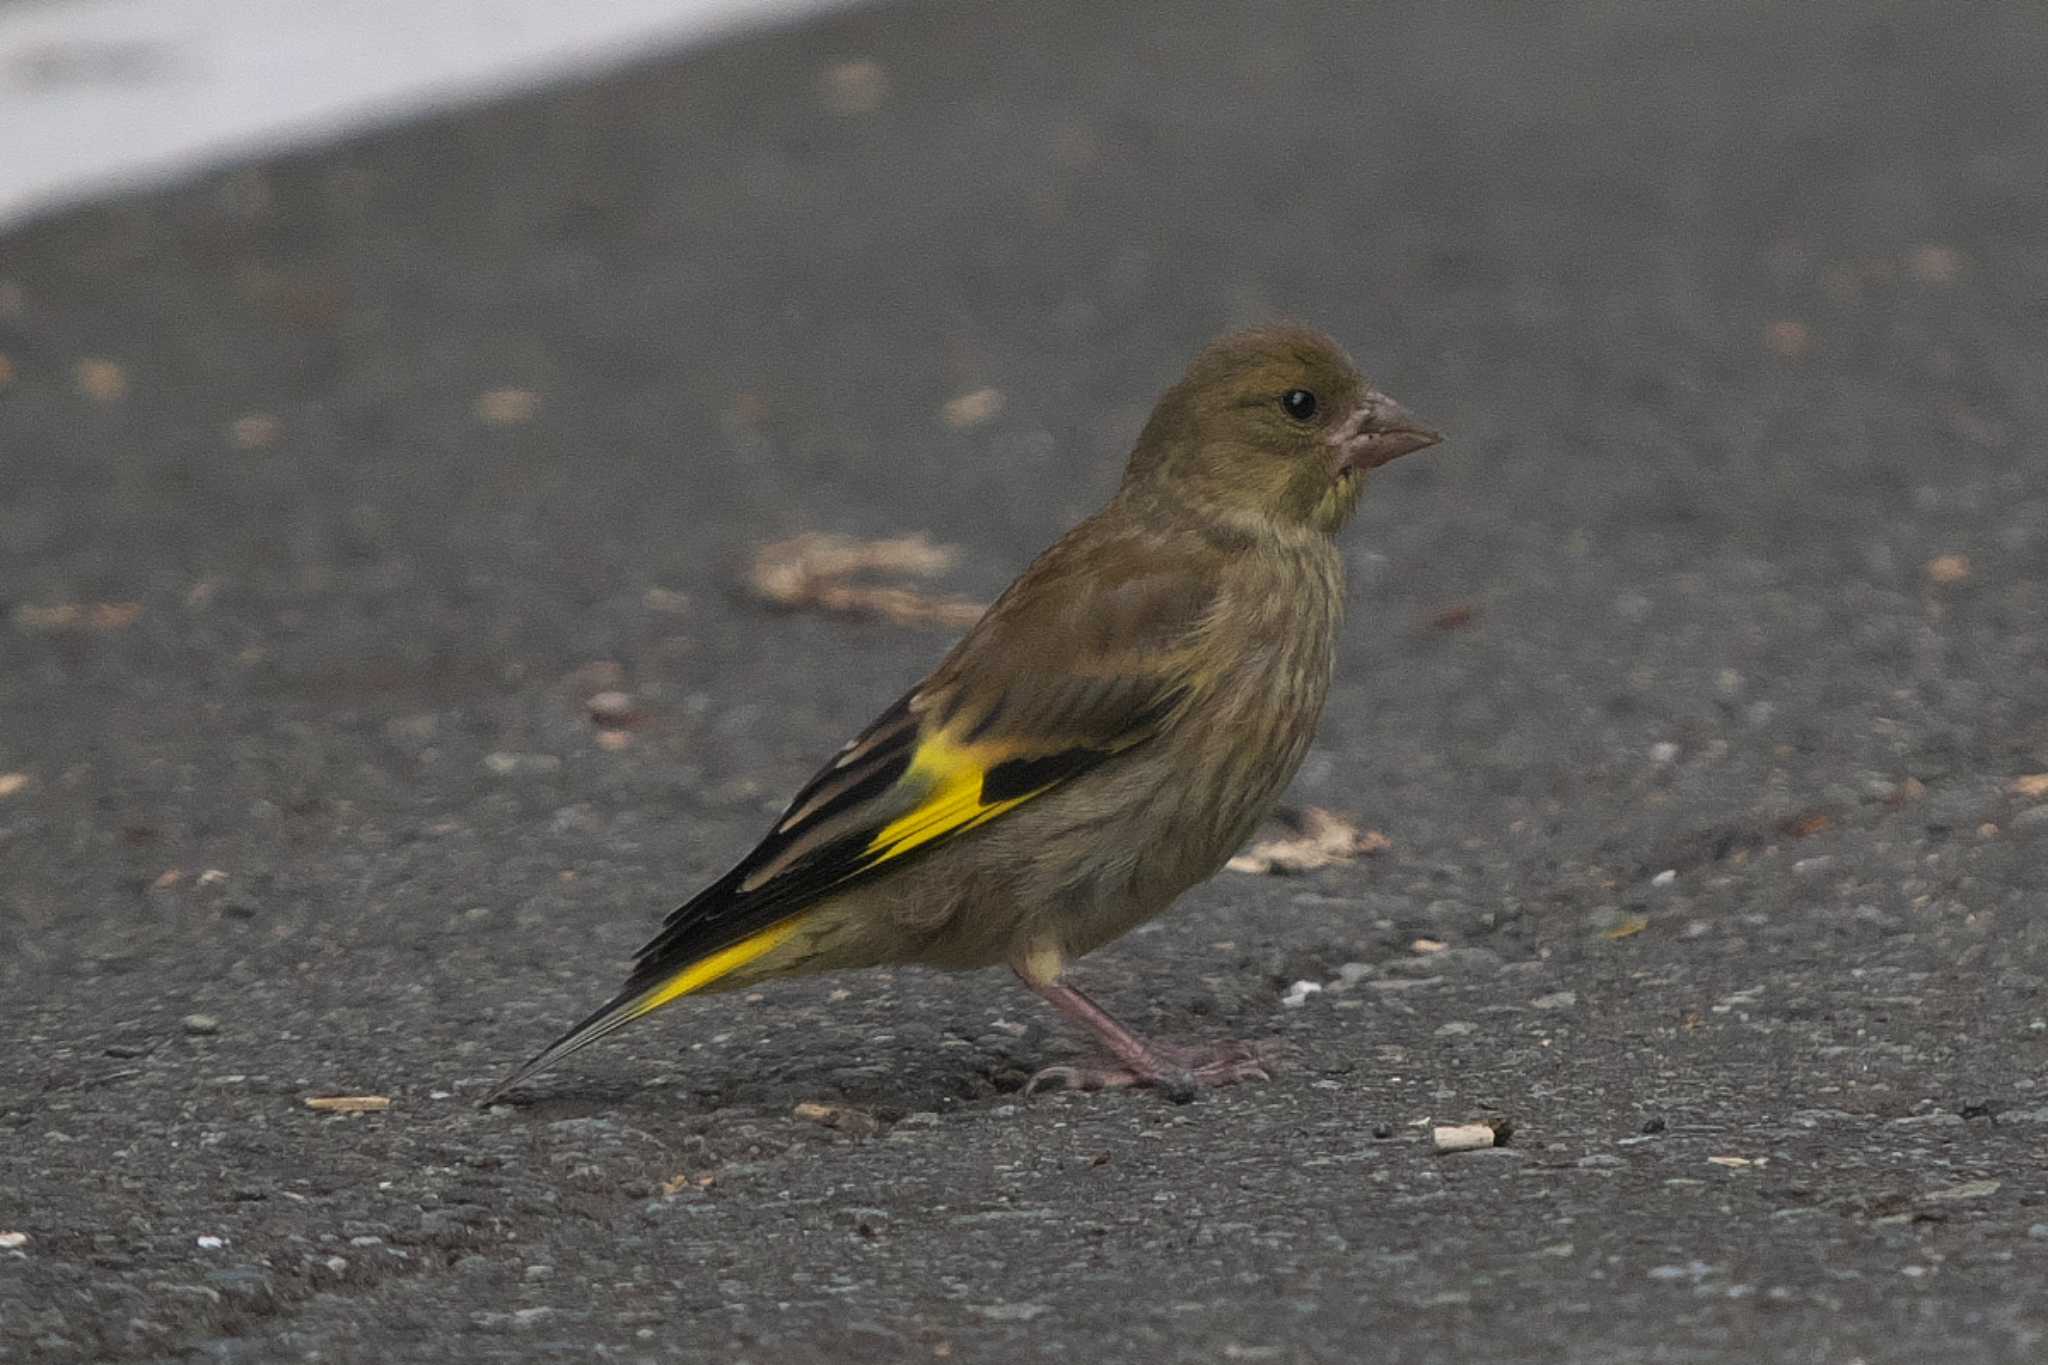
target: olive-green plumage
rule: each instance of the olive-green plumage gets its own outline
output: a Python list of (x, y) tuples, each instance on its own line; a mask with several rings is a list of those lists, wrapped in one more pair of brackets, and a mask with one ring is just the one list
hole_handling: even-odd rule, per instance
[(1061, 1073), (1089, 1084), (1222, 1082), (1260, 1073), (1247, 1054), (1205, 1062), (1133, 1036), (1059, 978), (1063, 965), (1165, 910), (1183, 891), (1217, 871), (1271, 806), (1303, 758), (1325, 701), (1343, 602), (1343, 563), (1333, 541), (1357, 503), (1369, 468), (1438, 440), (1368, 385), (1334, 342), (1303, 329), (1280, 326), (1226, 336), (1203, 351), (1152, 412), (1113, 499), (1040, 556), (930, 674), (819, 772), (749, 857), (670, 917), (619, 994), (492, 1093), (683, 994), (732, 989), (777, 976), (902, 962), (962, 968), (1007, 965), (1064, 1011), (1095, 1028), (1123, 1066), (1116, 1071)]

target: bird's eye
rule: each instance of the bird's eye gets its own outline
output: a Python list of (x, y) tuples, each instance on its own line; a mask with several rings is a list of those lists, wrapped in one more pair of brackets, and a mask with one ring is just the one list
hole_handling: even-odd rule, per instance
[(1318, 409), (1318, 401), (1316, 395), (1307, 390), (1298, 388), (1287, 391), (1281, 398), (1282, 405), (1287, 414), (1296, 421), (1306, 422), (1314, 417)]

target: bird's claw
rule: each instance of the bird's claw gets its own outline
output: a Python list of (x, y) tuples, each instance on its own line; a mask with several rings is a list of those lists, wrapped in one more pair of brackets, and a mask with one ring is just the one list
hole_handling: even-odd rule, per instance
[(1253, 1081), (1271, 1081), (1271, 1076), (1251, 1044), (1231, 1042), (1200, 1049), (1155, 1047), (1165, 1065), (1155, 1068), (1112, 1067), (1059, 1064), (1043, 1068), (1033, 1075), (1023, 1089), (1028, 1097), (1043, 1087), (1085, 1091), (1132, 1087), (1155, 1087), (1174, 1103), (1190, 1103), (1198, 1090)]

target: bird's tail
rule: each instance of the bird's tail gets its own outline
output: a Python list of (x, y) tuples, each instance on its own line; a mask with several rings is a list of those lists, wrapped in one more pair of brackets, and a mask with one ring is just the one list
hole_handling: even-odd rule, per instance
[(636, 972), (619, 993), (498, 1084), (478, 1102), (489, 1106), (518, 1084), (669, 1002), (703, 989), (781, 945), (796, 932), (803, 917), (798, 914), (685, 965), (649, 972)]

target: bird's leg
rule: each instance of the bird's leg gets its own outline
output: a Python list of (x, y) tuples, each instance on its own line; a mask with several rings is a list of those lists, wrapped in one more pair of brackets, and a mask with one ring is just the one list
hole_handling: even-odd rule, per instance
[(1026, 1094), (1054, 1081), (1069, 1089), (1096, 1089), (1129, 1086), (1157, 1086), (1178, 1104), (1192, 1099), (1196, 1088), (1270, 1079), (1251, 1046), (1237, 1042), (1208, 1049), (1184, 1049), (1149, 1041), (1127, 1028), (1079, 989), (1053, 980), (1039, 980), (1020, 968), (1016, 975), (1063, 1014), (1093, 1031), (1122, 1066), (1112, 1068), (1060, 1065), (1040, 1069), (1026, 1085)]

